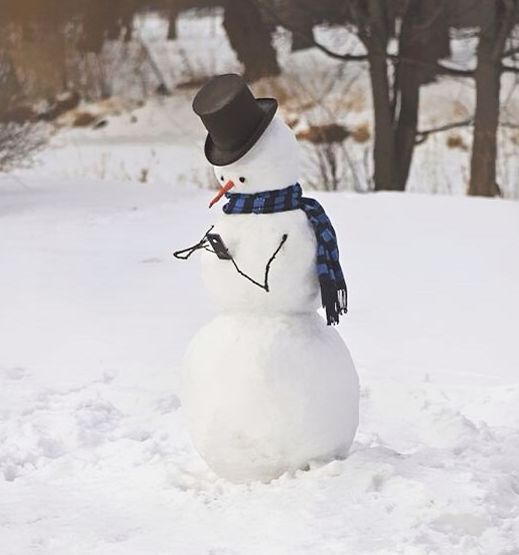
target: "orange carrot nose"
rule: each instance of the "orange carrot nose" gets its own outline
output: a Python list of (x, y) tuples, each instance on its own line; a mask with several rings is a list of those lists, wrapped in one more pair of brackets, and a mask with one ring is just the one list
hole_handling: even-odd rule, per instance
[(211, 201), (209, 205), (209, 209), (210, 208), (220, 200), (228, 191), (234, 187), (234, 182), (230, 179), (224, 186), (220, 188), (220, 189), (216, 195)]

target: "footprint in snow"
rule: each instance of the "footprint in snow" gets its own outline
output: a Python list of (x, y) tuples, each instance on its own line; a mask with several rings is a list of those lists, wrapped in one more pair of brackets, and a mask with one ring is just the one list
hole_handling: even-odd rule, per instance
[(24, 369), (20, 367), (15, 367), (4, 370), (4, 375), (5, 375), (7, 379), (14, 380), (20, 380), (26, 377), (28, 372)]
[(160, 398), (156, 403), (157, 408), (161, 414), (166, 414), (170, 412), (174, 412), (180, 408), (181, 404), (180, 400), (178, 396), (174, 394), (168, 396)]

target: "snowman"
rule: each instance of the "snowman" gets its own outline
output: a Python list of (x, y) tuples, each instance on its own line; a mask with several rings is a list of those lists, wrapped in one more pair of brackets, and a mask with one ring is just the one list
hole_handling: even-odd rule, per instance
[[(277, 101), (272, 98), (256, 98), (239, 75), (227, 74), (212, 78), (196, 95), (192, 107), (208, 131), (205, 154), (221, 187), (209, 207), (226, 197), (222, 214), (208, 234), (188, 254), (201, 248), (203, 282), (220, 310), (220, 314), (199, 331), (191, 341), (184, 360), (182, 402), (194, 446), (215, 474), (233, 482), (269, 481), (288, 471), (307, 468), (311, 461), (326, 461), (347, 456), (358, 425), (359, 399), (358, 377), (348, 349), (339, 334), (332, 327), (346, 311), (346, 287), (339, 261), (335, 232), (323, 209), (317, 201), (303, 197), (299, 183), (299, 150), (296, 138), (288, 126), (276, 115)], [(326, 321), (316, 311), (321, 306), (325, 309)]]

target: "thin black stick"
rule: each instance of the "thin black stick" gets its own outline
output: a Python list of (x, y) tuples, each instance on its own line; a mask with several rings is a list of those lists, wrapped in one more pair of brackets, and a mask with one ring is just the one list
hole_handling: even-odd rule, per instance
[(174, 257), (181, 260), (187, 260), (192, 254), (198, 250), (203, 249), (208, 250), (206, 245), (208, 244), (207, 236), (211, 231), (214, 227), (214, 225), (209, 228), (209, 229), (204, 235), (200, 241), (194, 245), (181, 250), (175, 251), (173, 254)]
[(289, 235), (284, 234), (279, 245), (273, 254), (268, 261), (266, 267), (265, 266), (264, 285), (258, 282), (249, 276), (240, 269), (232, 256), (232, 254), (230, 259), (238, 273), (254, 284), (263, 289), (267, 292), (269, 292), (268, 278), (271, 265), (274, 260), (286, 241)]

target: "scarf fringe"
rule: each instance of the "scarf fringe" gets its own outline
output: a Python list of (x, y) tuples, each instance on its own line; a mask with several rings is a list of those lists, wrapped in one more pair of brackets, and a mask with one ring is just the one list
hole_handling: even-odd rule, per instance
[(325, 310), (326, 314), (327, 325), (337, 325), (339, 322), (340, 315), (347, 313), (347, 290), (345, 285), (338, 289), (334, 282), (327, 281), (327, 282), (321, 284), (321, 291), (322, 305)]

